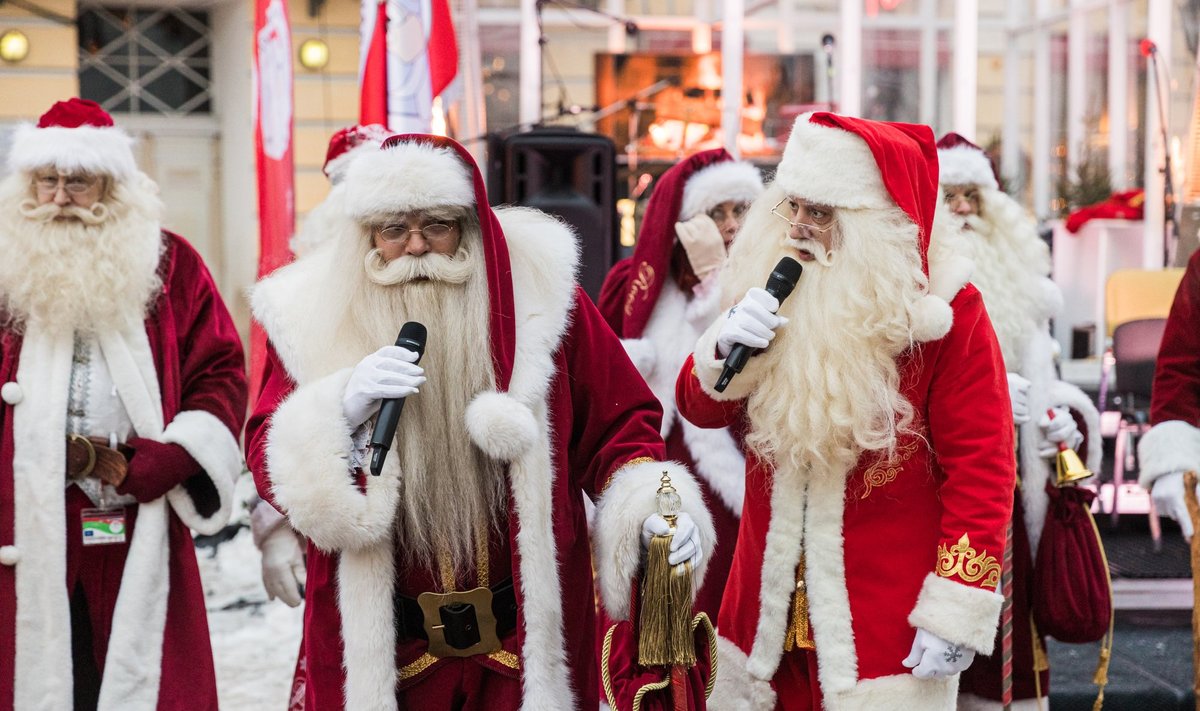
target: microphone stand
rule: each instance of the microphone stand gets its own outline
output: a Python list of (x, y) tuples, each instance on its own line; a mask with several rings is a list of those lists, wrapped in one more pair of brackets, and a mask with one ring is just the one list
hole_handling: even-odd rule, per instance
[(1178, 232), (1173, 176), (1167, 119), (1164, 103), (1165, 97), (1160, 76), (1160, 66), (1157, 47), (1150, 52), (1155, 88), (1157, 109), (1159, 120), (1164, 162), (1161, 171), (1164, 177), (1164, 186), (1163, 203), (1164, 207), (1163, 240), (1163, 266), (1170, 266), (1173, 242)]

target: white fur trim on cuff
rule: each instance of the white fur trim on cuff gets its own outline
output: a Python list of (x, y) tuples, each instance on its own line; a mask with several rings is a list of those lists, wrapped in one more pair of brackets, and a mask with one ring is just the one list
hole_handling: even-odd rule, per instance
[(471, 206), (475, 204), (475, 193), (471, 171), (451, 149), (410, 141), (362, 155), (350, 164), (344, 182), (346, 186), (345, 203), (346, 214), (361, 222), (383, 218), (405, 211), (421, 210), (443, 206)]
[(466, 414), (467, 430), (473, 442), (488, 456), (499, 461), (511, 462), (530, 450), (539, 438), (537, 421), (529, 407), (508, 394), (497, 392), (484, 392), (475, 397), (468, 406)]
[(776, 706), (776, 695), (769, 681), (758, 679), (752, 676), (747, 669), (748, 657), (735, 643), (718, 635), (717, 640), (718, 659), (717, 666), (717, 680), (707, 705), (713, 711), (771, 711)]
[(969, 146), (962, 145), (938, 150), (939, 172), (939, 184), (945, 186), (978, 185), (998, 190), (998, 185), (987, 157), (983, 152)]
[(684, 185), (679, 221), (686, 221), (727, 201), (742, 202), (749, 203), (759, 196), (764, 189), (760, 172), (754, 165), (740, 161), (723, 161), (708, 166), (693, 174)]
[(10, 170), (27, 172), (50, 166), (64, 172), (83, 172), (110, 176), (118, 180), (130, 179), (137, 171), (132, 149), (133, 138), (118, 127), (79, 126), (74, 128), (56, 127), (37, 128), (32, 124), (22, 124), (14, 132), (9, 160)]
[(733, 378), (724, 392), (715, 392), (714, 387), (720, 376), (724, 365), (724, 359), (717, 357), (716, 342), (725, 318), (721, 316), (701, 335), (696, 344), (693, 358), (696, 374), (702, 389), (710, 397), (718, 401), (737, 401), (747, 398), (753, 391), (760, 377), (759, 372), (762, 368), (759, 364), (759, 359), (751, 357), (742, 371)]
[(220, 531), (228, 522), (232, 513), (236, 481), (244, 469), (240, 447), (234, 434), (214, 415), (201, 409), (179, 412), (163, 432), (162, 442), (180, 445), (197, 461), (213, 484), (218, 496), (219, 505), (217, 511), (207, 516), (202, 516), (197, 510), (193, 499), (181, 483), (167, 493), (167, 498), (175, 512), (191, 528), (202, 535), (212, 535)]
[(825, 694), (824, 705), (825, 711), (910, 711), (914, 709), (948, 711), (954, 709), (959, 681), (958, 675), (943, 678), (919, 679), (910, 673), (903, 673), (859, 681), (850, 692)]
[(646, 462), (624, 466), (615, 473), (597, 502), (593, 540), (595, 548), (595, 562), (601, 595), (606, 611), (615, 621), (628, 618), (632, 582), (642, 566), (641, 530), (645, 520), (657, 512), (656, 494), (662, 474), (666, 470), (681, 499), (682, 511), (690, 515), (698, 528), (702, 550), (701, 562), (694, 573), (695, 589), (700, 589), (715, 542), (715, 529), (698, 484), (686, 468), (676, 462)]
[(649, 338), (620, 339), (623, 346), (632, 363), (644, 379), (648, 379), (654, 374), (657, 360), (654, 344)]
[(385, 540), (390, 535), (398, 497), (400, 471), (396, 456), (387, 458), (381, 477), (367, 475), (365, 494), (355, 483), (349, 462), (351, 447), (351, 429), (342, 412), (342, 396), (352, 370), (347, 368), (298, 388), (272, 414), (266, 448), (273, 497), (297, 531), (311, 539), (316, 546), (326, 551), (358, 550)]
[(1195, 471), (1200, 474), (1200, 430), (1188, 423), (1180, 420), (1173, 420), (1163, 422), (1155, 426), (1140, 439), (1138, 450), (1140, 471), (1139, 484), (1149, 490), (1156, 479), (1167, 474), (1180, 471)]
[(916, 628), (921, 628), (950, 642), (965, 646), (981, 654), (988, 655), (992, 652), (1004, 596), (993, 591), (969, 586), (931, 573), (925, 579), (916, 604), (907, 621)]

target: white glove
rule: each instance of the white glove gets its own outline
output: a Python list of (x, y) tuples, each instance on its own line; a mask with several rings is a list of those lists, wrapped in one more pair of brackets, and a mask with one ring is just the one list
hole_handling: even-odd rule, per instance
[(766, 348), (775, 335), (774, 331), (787, 323), (787, 319), (775, 314), (780, 305), (778, 300), (763, 289), (756, 287), (750, 289), (742, 300), (730, 310), (727, 317), (718, 334), (717, 343), (717, 350), (720, 357), (725, 359), (735, 344), (741, 344), (758, 349)]
[(381, 399), (403, 398), (418, 392), (418, 387), (426, 381), (423, 369), (414, 363), (419, 358), (413, 351), (393, 345), (384, 347), (362, 359), (355, 367), (346, 387), (343, 398), (343, 413), (353, 429), (366, 421), (378, 411)]
[[(675, 530), (670, 545), (669, 562), (672, 566), (690, 562), (694, 571), (701, 561), (703, 556), (699, 530), (689, 514), (682, 512), (676, 516)], [(647, 518), (643, 523), (641, 537), (643, 551), (648, 550), (652, 538), (657, 535), (671, 535), (670, 526), (662, 516), (656, 513)]]
[(1031, 418), (1029, 399), (1029, 390), (1032, 382), (1017, 373), (1007, 372), (1008, 387), (1013, 415), (1014, 425), (1025, 425)]
[(285, 524), (277, 527), (263, 542), (261, 547), (262, 559), (262, 575), (264, 587), (271, 600), (278, 598), (290, 607), (298, 607), (304, 598), (304, 584), (306, 573), (301, 536)]
[(921, 679), (942, 678), (963, 672), (972, 664), (976, 654), (974, 650), (951, 643), (924, 629), (918, 628), (909, 654), (902, 662), (905, 667), (912, 669), (912, 674)]
[(1038, 423), (1042, 433), (1042, 439), (1039, 443), (1039, 454), (1043, 457), (1055, 456), (1059, 450), (1058, 443), (1064, 443), (1071, 449), (1075, 450), (1082, 444), (1084, 437), (1069, 410), (1064, 407), (1054, 407), (1053, 411), (1054, 415), (1053, 420), (1048, 413), (1043, 414)]
[(726, 255), (725, 243), (718, 226), (707, 214), (703, 213), (685, 222), (675, 223), (676, 234), (683, 247), (695, 275), (702, 280), (711, 272), (720, 266)]
[(1193, 528), (1190, 516), (1185, 503), (1185, 495), (1184, 472), (1176, 471), (1161, 476), (1154, 481), (1151, 487), (1151, 496), (1157, 512), (1161, 515), (1167, 515), (1178, 523), (1185, 538), (1190, 539), (1193, 534)]

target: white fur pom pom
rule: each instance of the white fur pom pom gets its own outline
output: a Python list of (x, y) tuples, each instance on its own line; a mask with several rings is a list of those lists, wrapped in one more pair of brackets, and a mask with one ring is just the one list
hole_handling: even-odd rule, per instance
[(950, 330), (953, 320), (953, 312), (948, 302), (940, 297), (928, 294), (916, 302), (910, 312), (910, 322), (914, 339), (920, 342), (934, 341), (943, 338)]
[(533, 413), (529, 407), (507, 394), (498, 392), (487, 392), (477, 396), (467, 408), (466, 421), (468, 432), (475, 444), (485, 453), (496, 460), (511, 461), (528, 451), (535, 444), (538, 434), (538, 425)]
[(10, 566), (14, 566), (20, 559), (20, 553), (16, 546), (9, 545), (0, 547), (0, 564)]

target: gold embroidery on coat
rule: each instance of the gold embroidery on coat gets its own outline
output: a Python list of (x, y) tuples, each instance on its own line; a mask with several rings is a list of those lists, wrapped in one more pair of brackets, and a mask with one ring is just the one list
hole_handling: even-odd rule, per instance
[(644, 457), (633, 458), (614, 470), (604, 482), (597, 494), (602, 494), (607, 488), (613, 479), (625, 468), (655, 461), (652, 457)]
[(982, 580), (983, 587), (994, 587), (999, 581), (1001, 570), (1000, 564), (994, 556), (988, 555), (985, 550), (976, 551), (970, 544), (968, 534), (964, 533), (955, 545), (947, 548), (945, 544), (939, 545), (938, 552), (937, 575), (944, 577), (958, 577), (971, 584)]
[(486, 655), (491, 659), (515, 670), (519, 670), (519, 659), (516, 654), (503, 650), (499, 650)]
[(898, 446), (896, 456), (885, 460), (882, 457), (868, 468), (863, 474), (864, 490), (859, 498), (866, 499), (875, 489), (890, 483), (896, 479), (903, 467), (916, 451), (920, 443), (916, 439), (905, 444)]
[(638, 267), (638, 272), (633, 282), (631, 283), (624, 307), (624, 312), (626, 316), (631, 315), (633, 308), (634, 302), (639, 298), (639, 294), (643, 296), (647, 294), (655, 278), (655, 270), (649, 263), (641, 262)]
[(425, 653), (415, 661), (401, 668), (399, 672), (399, 679), (402, 681), (412, 678), (423, 672), (438, 661), (438, 658), (428, 653)]

